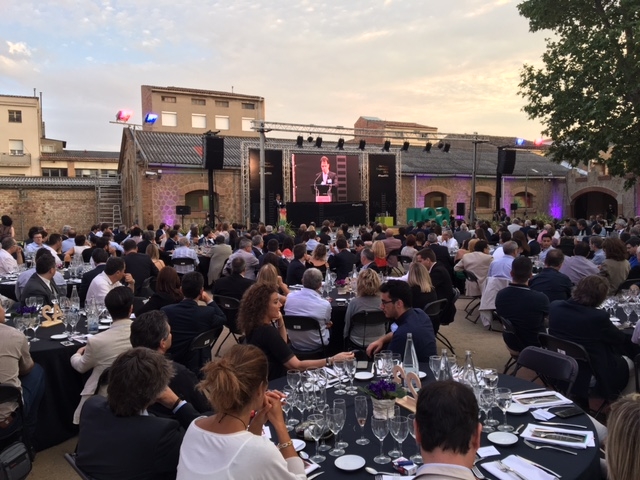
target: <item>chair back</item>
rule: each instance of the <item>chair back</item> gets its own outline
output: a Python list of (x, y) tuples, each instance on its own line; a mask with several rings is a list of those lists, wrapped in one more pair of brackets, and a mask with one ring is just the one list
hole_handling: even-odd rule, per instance
[(518, 353), (525, 349), (525, 345), (523, 341), (518, 336), (513, 325), (509, 320), (502, 316), (498, 315), (498, 319), (502, 325), (503, 331), (502, 333), (504, 342), (509, 350), (511, 352)]
[(321, 347), (311, 351), (301, 351), (291, 347), (292, 352), (300, 359), (313, 359), (324, 358), (327, 356), (326, 352), (326, 348), (322, 334), (319, 321), (311, 317), (288, 315), (284, 315), (283, 319), (287, 331), (299, 332), (310, 331), (317, 331), (321, 342)]
[(236, 321), (239, 308), (240, 302), (235, 298), (219, 295), (214, 295), (213, 300), (222, 311), (225, 315), (227, 321), (226, 325), (232, 333), (239, 334), (240, 332), (237, 326), (237, 322)]
[(65, 453), (64, 456), (65, 459), (79, 477), (80, 479), (85, 480), (92, 480), (92, 477), (91, 477), (87, 475), (77, 466), (76, 461), (76, 455), (75, 453), (69, 454), (71, 453)]
[(583, 346), (571, 341), (558, 338), (546, 333), (539, 333), (538, 336), (542, 347), (546, 349), (570, 356), (579, 362), (583, 362), (591, 366), (590, 358), (587, 351)]
[(19, 427), (16, 430), (10, 429), (10, 433), (4, 435), (4, 431), (0, 429), (0, 439), (2, 442), (0, 445), (3, 449), (8, 443), (4, 440), (22, 437), (22, 426), (24, 423), (24, 408), (21, 391), (17, 387), (4, 383), (0, 383), (0, 404), (16, 404), (17, 408), (15, 409), (16, 417), (13, 422), (18, 422)]
[(179, 258), (174, 258), (173, 257), (172, 262), (174, 266), (185, 266), (194, 265), (195, 262), (193, 258), (187, 257), (177, 257)]
[(203, 365), (212, 359), (212, 349), (215, 344), (222, 333), (224, 327), (218, 327), (199, 334), (193, 339), (190, 348), (190, 350), (195, 353), (195, 360), (190, 361), (186, 366), (190, 368), (194, 373), (198, 374)]
[(432, 323), (434, 328), (434, 332), (438, 332), (441, 322), (441, 317), (448, 304), (448, 300), (445, 298), (429, 303), (422, 309), (429, 317)]
[[(363, 310), (351, 316), (349, 330), (347, 336), (349, 343), (361, 350), (366, 350), (367, 345), (364, 343), (364, 339), (366, 339), (366, 332), (367, 328), (371, 328), (382, 325), (385, 325), (385, 331), (389, 321), (382, 310)], [(351, 333), (355, 325), (363, 325), (363, 341), (362, 343), (358, 343), (353, 340), (351, 336)]]
[(155, 276), (151, 276), (151, 277), (146, 278), (143, 282), (141, 287), (138, 293), (139, 296), (143, 297), (148, 298), (152, 296), (154, 292), (154, 288), (152, 288), (152, 282), (155, 287), (155, 282), (156, 278)]
[(411, 264), (413, 260), (412, 257), (411, 257), (404, 255), (398, 255), (397, 258), (399, 263), (400, 263), (404, 266)]
[(463, 272), (465, 276), (466, 280), (467, 280), (473, 283), (478, 283), (478, 279), (476, 275), (472, 272), (467, 270), (464, 270)]
[(544, 384), (565, 395), (569, 394), (577, 377), (579, 369), (578, 363), (573, 357), (549, 350), (533, 346), (529, 346), (520, 352), (513, 375), (515, 376), (519, 368), (523, 367), (534, 371)]

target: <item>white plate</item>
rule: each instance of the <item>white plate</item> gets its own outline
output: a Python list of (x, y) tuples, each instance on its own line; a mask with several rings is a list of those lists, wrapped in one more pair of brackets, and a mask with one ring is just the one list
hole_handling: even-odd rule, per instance
[(306, 442), (302, 440), (298, 439), (292, 439), (292, 443), (296, 451), (298, 451), (298, 452), (306, 448)]
[(51, 340), (63, 340), (68, 338), (69, 337), (65, 334), (55, 334), (50, 337)]
[(427, 375), (427, 373), (422, 371), (419, 371), (419, 378), (422, 379), (426, 377)]
[(354, 471), (359, 469), (363, 467), (366, 463), (365, 458), (355, 455), (344, 455), (337, 458), (334, 463), (336, 467), (342, 470), (349, 471)]
[(492, 432), (487, 437), (489, 441), (495, 444), (500, 445), (506, 446), (515, 444), (518, 440), (517, 436), (511, 433), (507, 432)]
[(356, 372), (355, 377), (355, 379), (360, 380), (369, 380), (373, 378), (373, 373), (366, 371), (362, 371), (360, 372)]
[(99, 322), (104, 325), (110, 325), (112, 323), (112, 319), (108, 318), (103, 318), (105, 319), (100, 319)]
[(105, 330), (110, 328), (110, 325), (99, 325), (98, 328), (100, 330)]
[(519, 415), (523, 414), (529, 411), (529, 407), (524, 405), (523, 405), (513, 402), (507, 410), (507, 412), (512, 414)]

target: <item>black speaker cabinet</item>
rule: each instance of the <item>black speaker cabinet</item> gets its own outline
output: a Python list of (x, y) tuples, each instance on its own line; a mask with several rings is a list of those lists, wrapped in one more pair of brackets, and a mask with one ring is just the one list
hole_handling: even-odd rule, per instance
[(459, 203), (456, 203), (456, 215), (459, 216), (464, 216), (465, 214), (465, 203)]
[(176, 206), (176, 215), (191, 215), (191, 207), (189, 206)]
[(211, 170), (219, 170), (223, 169), (224, 155), (224, 138), (220, 137), (207, 135), (205, 136), (204, 155), (204, 168)]
[(498, 158), (497, 173), (507, 175), (513, 174), (514, 168), (515, 168), (516, 152), (515, 150), (510, 150), (498, 149)]

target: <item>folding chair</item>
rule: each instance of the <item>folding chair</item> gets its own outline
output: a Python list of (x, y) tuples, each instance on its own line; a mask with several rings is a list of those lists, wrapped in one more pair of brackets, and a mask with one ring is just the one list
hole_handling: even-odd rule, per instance
[(422, 310), (428, 315), (432, 322), (437, 339), (455, 355), (454, 347), (448, 339), (440, 332), (440, 318), (442, 313), (448, 305), (448, 299), (442, 299), (428, 303)]
[[(479, 308), (481, 301), (481, 295), (472, 295), (474, 296), (469, 296), (470, 300), (465, 309), (466, 314), (465, 318), (473, 323), (478, 323), (478, 316), (474, 321), (471, 317), (474, 311)], [(473, 272), (465, 270), (464, 273), (467, 282), (474, 283), (478, 286), (478, 291), (481, 291), (478, 281), (477, 276)], [(467, 292), (470, 289), (466, 288)]]
[(636, 392), (640, 393), (640, 354), (639, 354), (635, 356), (634, 360), (635, 372)]
[(14, 418), (13, 422), (16, 422), (17, 428), (6, 435), (4, 430), (0, 428), (0, 449), (17, 440), (23, 441), (27, 446), (29, 448), (28, 440), (22, 435), (24, 422), (24, 408), (21, 391), (17, 387), (4, 383), (0, 383), (0, 404), (15, 404), (18, 406), (14, 411)]
[(229, 331), (220, 344), (218, 349), (215, 354), (216, 358), (218, 356), (223, 345), (231, 334), (237, 343), (241, 343), (241, 332), (238, 327), (236, 319), (237, 317), (239, 306), (239, 300), (229, 297), (219, 295), (215, 295), (213, 299), (215, 302), (225, 315), (226, 319), (226, 323), (225, 324)]
[(190, 347), (190, 351), (195, 353), (195, 358), (191, 358), (186, 366), (198, 375), (202, 366), (203, 366), (212, 359), (211, 351), (213, 347), (223, 331), (223, 327), (219, 327), (207, 331), (200, 334), (193, 339)]
[[(346, 339), (345, 340), (345, 350), (351, 346), (364, 351), (368, 346), (364, 341), (366, 338), (366, 333), (367, 327), (371, 328), (382, 325), (385, 325), (385, 332), (389, 322), (387, 318), (381, 310), (364, 310), (366, 311), (361, 311), (353, 315), (350, 319), (350, 324)], [(351, 337), (351, 333), (356, 325), (363, 325), (363, 340), (362, 344), (355, 342)]]
[(327, 358), (327, 350), (323, 339), (319, 321), (310, 317), (286, 315), (284, 317), (284, 321), (287, 331), (301, 332), (308, 331), (317, 331), (321, 341), (321, 347), (310, 351), (301, 351), (291, 346), (291, 351), (301, 360)]
[(519, 338), (511, 322), (507, 319), (501, 316), (498, 316), (499, 320), (502, 325), (503, 330), (502, 332), (503, 340), (510, 355), (510, 357), (505, 364), (503, 374), (507, 374), (510, 368), (515, 366), (522, 350), (524, 350), (525, 346), (524, 342)]
[[(172, 258), (172, 263), (174, 267), (179, 266), (191, 266), (193, 272), (195, 269), (195, 261), (193, 258), (185, 257), (179, 257), (177, 258)], [(184, 273), (179, 273), (179, 277), (180, 276), (184, 275)]]
[(20, 480), (27, 478), (32, 468), (32, 462), (35, 457), (34, 449), (31, 447), (30, 440), (23, 435), (24, 417), (24, 406), (21, 393), (19, 389), (11, 384), (0, 383), (0, 404), (8, 404), (17, 405), (14, 412), (12, 424), (8, 425), (6, 429), (0, 429), (0, 452), (5, 453), (14, 452), (11, 456), (13, 461), (9, 466), (11, 469), (11, 477)]
[(512, 373), (515, 377), (520, 368), (524, 367), (535, 372), (537, 376), (532, 380), (540, 379), (546, 387), (550, 387), (559, 392), (565, 395), (569, 395), (578, 374), (579, 368), (577, 361), (572, 357), (560, 353), (534, 346), (529, 346), (521, 351), (516, 363), (516, 367)]
[(151, 276), (151, 277), (146, 278), (142, 284), (142, 285), (138, 294), (138, 296), (148, 298), (152, 296), (154, 292), (154, 290), (152, 287), (152, 283), (155, 287), (155, 282), (156, 278), (155, 276)]
[(92, 478), (87, 475), (77, 466), (76, 461), (76, 454), (74, 453), (65, 453), (64, 456), (65, 459), (73, 469), (78, 476), (83, 480), (92, 480)]

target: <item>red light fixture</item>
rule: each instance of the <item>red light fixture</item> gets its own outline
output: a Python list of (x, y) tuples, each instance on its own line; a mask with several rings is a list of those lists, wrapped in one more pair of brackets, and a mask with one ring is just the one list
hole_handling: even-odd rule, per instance
[(116, 115), (116, 121), (125, 123), (128, 122), (132, 115), (132, 111), (130, 110), (119, 110)]

